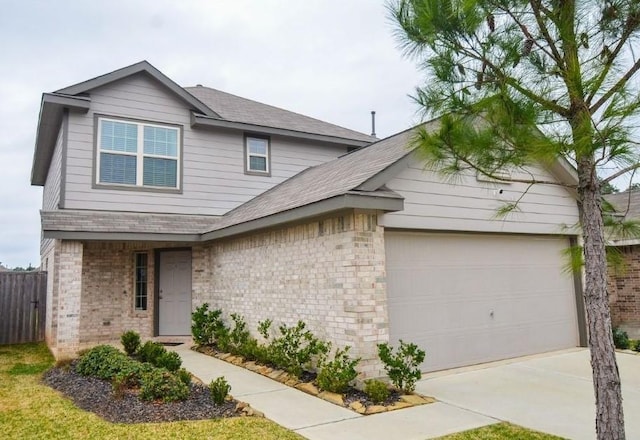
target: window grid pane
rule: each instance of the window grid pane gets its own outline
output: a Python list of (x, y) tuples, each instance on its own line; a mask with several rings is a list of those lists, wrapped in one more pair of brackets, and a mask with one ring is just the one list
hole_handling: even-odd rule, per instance
[(177, 187), (177, 160), (145, 157), (143, 160), (144, 171), (143, 176), (143, 185), (148, 186)]
[(252, 171), (267, 171), (267, 161), (266, 157), (252, 156), (250, 156), (249, 161), (249, 169)]
[(267, 139), (249, 138), (247, 140), (250, 154), (267, 155)]
[(144, 126), (144, 153), (147, 154), (173, 157), (177, 157), (177, 129), (149, 126)]
[(136, 166), (137, 160), (135, 156), (122, 155), (106, 153), (100, 153), (100, 169), (99, 171), (101, 183), (111, 183), (135, 185), (137, 175)]
[(147, 268), (148, 270), (147, 261), (148, 257), (146, 253), (135, 253), (135, 310), (147, 310), (147, 287), (148, 283), (147, 276), (148, 275)]
[(104, 120), (102, 123), (100, 148), (104, 150), (133, 153), (137, 152), (137, 132), (138, 128), (136, 124)]

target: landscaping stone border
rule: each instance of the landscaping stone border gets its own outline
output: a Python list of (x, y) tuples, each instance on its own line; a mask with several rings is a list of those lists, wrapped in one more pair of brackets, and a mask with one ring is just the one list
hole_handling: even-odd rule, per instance
[(221, 353), (211, 347), (192, 346), (191, 349), (198, 352), (244, 368), (251, 371), (281, 383), (287, 386), (295, 388), (308, 394), (322, 399), (333, 404), (350, 409), (362, 415), (368, 415), (381, 413), (421, 405), (437, 402), (435, 398), (420, 395), (416, 393), (412, 394), (401, 394), (398, 400), (389, 405), (366, 405), (360, 401), (354, 401), (347, 405), (344, 400), (343, 395), (326, 391), (320, 391), (313, 382), (304, 382), (283, 370), (273, 368), (259, 364), (254, 361), (247, 361), (241, 356), (234, 355), (229, 353)]

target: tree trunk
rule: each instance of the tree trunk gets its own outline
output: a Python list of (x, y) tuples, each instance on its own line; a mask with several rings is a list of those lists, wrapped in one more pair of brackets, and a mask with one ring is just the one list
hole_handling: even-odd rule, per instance
[(584, 295), (588, 333), (588, 344), (590, 349), (596, 405), (596, 431), (598, 440), (623, 440), (625, 436), (620, 377), (616, 361), (612, 333), (610, 310), (607, 292), (607, 271), (604, 235), (604, 227), (602, 218), (599, 185), (594, 169), (592, 158), (586, 158), (578, 162), (579, 185), (578, 190), (581, 221), (584, 239), (585, 283)]

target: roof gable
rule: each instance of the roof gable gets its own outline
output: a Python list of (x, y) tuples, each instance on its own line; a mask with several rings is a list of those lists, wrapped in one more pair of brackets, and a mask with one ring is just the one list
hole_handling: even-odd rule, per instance
[(139, 73), (145, 73), (163, 85), (180, 98), (195, 110), (205, 115), (215, 117), (221, 117), (205, 104), (165, 75), (147, 61), (146, 60), (134, 64), (111, 72), (65, 88), (56, 91), (55, 94), (74, 95), (83, 94), (97, 88), (105, 85)]

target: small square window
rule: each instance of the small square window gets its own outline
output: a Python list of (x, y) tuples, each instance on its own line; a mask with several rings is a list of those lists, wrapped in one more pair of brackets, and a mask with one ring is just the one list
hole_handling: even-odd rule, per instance
[(246, 136), (245, 138), (246, 172), (249, 173), (270, 174), (270, 139), (266, 137)]

